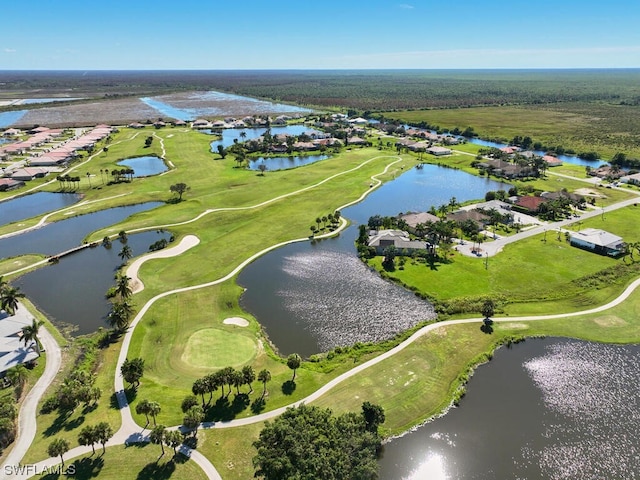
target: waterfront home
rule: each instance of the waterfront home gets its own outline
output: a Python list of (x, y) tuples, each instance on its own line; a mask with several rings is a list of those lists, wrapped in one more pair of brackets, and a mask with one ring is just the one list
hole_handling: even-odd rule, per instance
[(385, 250), (389, 247), (395, 247), (397, 251), (397, 254), (401, 255), (405, 252), (409, 253), (418, 250), (425, 250), (427, 247), (427, 243), (423, 241), (419, 241), (411, 240), (407, 232), (400, 230), (383, 230), (375, 231), (369, 231), (369, 237), (368, 246), (375, 248), (376, 254), (383, 255)]
[(570, 232), (570, 244), (579, 248), (591, 251), (600, 254), (614, 257), (623, 254), (625, 250), (625, 244), (622, 238), (604, 230), (592, 228), (587, 228), (576, 232)]
[(18, 180), (10, 178), (0, 178), (0, 191), (6, 191), (21, 187), (25, 185), (25, 182), (21, 180)]
[(404, 221), (406, 225), (410, 231), (415, 229), (417, 225), (421, 224), (425, 225), (429, 223), (434, 223), (440, 220), (437, 216), (427, 212), (421, 212), (417, 213), (409, 212), (405, 214), (399, 215), (399, 219)]
[(535, 196), (520, 196), (514, 203), (514, 210), (515, 210), (527, 213), (538, 213), (541, 205), (549, 200), (543, 197)]

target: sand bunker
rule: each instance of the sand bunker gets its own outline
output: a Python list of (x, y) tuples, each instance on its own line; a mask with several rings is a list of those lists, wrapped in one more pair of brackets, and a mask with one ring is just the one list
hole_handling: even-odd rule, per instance
[(231, 318), (226, 318), (223, 322), (224, 324), (231, 325), (235, 325), (241, 327), (246, 327), (250, 324), (249, 323), (246, 319), (239, 317), (229, 317)]

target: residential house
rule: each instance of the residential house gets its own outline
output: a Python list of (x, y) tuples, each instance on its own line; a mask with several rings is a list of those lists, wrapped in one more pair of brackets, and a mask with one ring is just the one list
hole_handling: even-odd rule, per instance
[(614, 257), (623, 254), (625, 250), (625, 244), (622, 238), (601, 229), (589, 228), (578, 231), (580, 232), (570, 232), (570, 244), (579, 248), (591, 251), (600, 254)]
[(384, 255), (384, 250), (390, 247), (395, 247), (398, 255), (403, 255), (405, 252), (410, 253), (411, 251), (424, 250), (427, 248), (427, 243), (423, 241), (412, 241), (407, 232), (399, 230), (379, 230), (379, 231), (370, 231), (368, 246), (375, 248), (377, 255)]
[(35, 341), (31, 341), (26, 344), (22, 341), (22, 328), (31, 324), (33, 319), (27, 314), (29, 313), (20, 305), (15, 315), (10, 316), (4, 310), (0, 310), (0, 376), (3, 376), (6, 371), (18, 365), (34, 361), (39, 357), (39, 353)]
[(0, 191), (6, 191), (21, 187), (25, 185), (25, 182), (21, 180), (18, 180), (10, 178), (0, 178)]
[(420, 224), (425, 224), (437, 222), (440, 220), (437, 216), (427, 212), (421, 212), (417, 213), (409, 212), (403, 215), (399, 215), (399, 219), (405, 222), (410, 232), (415, 230), (416, 226)]
[(24, 168), (15, 170), (11, 174), (11, 178), (15, 180), (27, 181), (31, 181), (35, 178), (41, 178), (49, 174), (49, 171), (43, 168), (31, 167), (26, 167)]
[(514, 210), (516, 210), (527, 213), (538, 213), (541, 205), (549, 200), (543, 197), (539, 196), (520, 196), (514, 204)]
[(626, 175), (620, 178), (620, 182), (629, 184), (634, 185), (640, 185), (640, 173), (635, 173), (637, 174)]
[(440, 156), (449, 155), (451, 154), (451, 150), (447, 148), (439, 146), (432, 146), (428, 148), (427, 147), (426, 152), (435, 156)]

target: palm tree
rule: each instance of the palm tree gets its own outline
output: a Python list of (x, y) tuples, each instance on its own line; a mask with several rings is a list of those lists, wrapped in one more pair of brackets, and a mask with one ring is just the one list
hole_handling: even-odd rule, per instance
[(263, 384), (263, 393), (262, 395), (263, 399), (266, 394), (266, 384), (271, 380), (271, 376), (270, 372), (266, 369), (262, 369), (258, 374), (258, 381), (262, 382)]
[(129, 282), (132, 279), (124, 274), (118, 274), (116, 277), (116, 281), (115, 292), (122, 300), (126, 299), (130, 297), (132, 293), (132, 289), (130, 287)]
[(178, 454), (177, 453), (176, 448), (181, 445), (183, 441), (183, 437), (182, 433), (178, 430), (170, 430), (165, 432), (165, 441), (168, 446), (172, 447), (174, 451), (174, 455)]
[(6, 376), (14, 387), (18, 388), (18, 389), (22, 387), (26, 381), (27, 377), (27, 370), (23, 364), (19, 364), (11, 368), (6, 371)]
[(161, 407), (159, 403), (155, 401), (151, 401), (148, 405), (149, 414), (152, 417), (154, 422), (154, 426), (156, 426), (156, 419), (157, 415), (159, 415), (161, 411)]
[(19, 301), (18, 299), (25, 297), (25, 294), (21, 292), (19, 287), (13, 287), (3, 281), (1, 286), (0, 284), (0, 308), (6, 311), (10, 315), (14, 315), (18, 307)]
[(52, 457), (60, 456), (63, 468), (64, 468), (64, 460), (63, 455), (68, 452), (70, 447), (69, 442), (65, 439), (59, 438), (52, 441), (49, 445), (47, 449), (47, 453)]
[(199, 424), (204, 418), (204, 414), (203, 409), (197, 405), (190, 408), (186, 413), (183, 419), (183, 425), (187, 428), (194, 430), (194, 437), (196, 437)]
[(137, 414), (139, 415), (144, 414), (146, 418), (146, 423), (145, 428), (149, 425), (150, 421), (149, 418), (151, 401), (144, 399), (137, 404), (135, 409)]
[(91, 186), (91, 182), (90, 178), (91, 176), (90, 172), (87, 172), (86, 174), (87, 180), (88, 178), (90, 189), (92, 185)]
[(253, 392), (252, 384), (255, 380), (256, 377), (253, 368), (250, 366), (244, 366), (241, 371), (244, 379), (244, 383), (248, 385), (249, 385), (250, 391), (249, 389), (249, 394)]
[(244, 142), (244, 138), (245, 140), (247, 135), (246, 132), (244, 130), (240, 132), (239, 136)]
[(291, 369), (293, 370), (293, 374), (292, 381), (295, 381), (296, 374), (296, 370), (300, 367), (302, 360), (299, 354), (295, 353), (292, 354), (287, 357), (287, 366)]
[(38, 335), (39, 329), (44, 323), (43, 321), (36, 321), (36, 319), (32, 319), (32, 324), (22, 327), (22, 336), (21, 341), (24, 341), (25, 346), (32, 341), (34, 341), (35, 349), (39, 357), (41, 353), (40, 351)]
[(133, 313), (133, 308), (127, 300), (112, 303), (111, 310), (108, 315), (108, 320), (110, 325), (118, 330), (122, 332), (128, 327), (130, 318)]
[(97, 439), (102, 444), (103, 448), (103, 453), (107, 452), (106, 451), (105, 444), (114, 434), (113, 429), (108, 422), (100, 422), (95, 426)]
[(98, 434), (97, 430), (95, 426), (85, 426), (80, 432), (78, 438), (78, 443), (83, 446), (88, 446), (89, 444), (92, 448), (93, 454), (95, 454), (95, 443), (99, 442)]
[(131, 249), (129, 245), (124, 245), (118, 255), (122, 260), (124, 264), (125, 263), (131, 258), (132, 258), (133, 254)]
[(164, 444), (166, 432), (166, 427), (163, 425), (156, 425), (150, 433), (149, 438), (152, 443), (160, 445), (162, 450), (162, 457), (165, 453), (164, 448)]
[(205, 379), (204, 378), (200, 378), (195, 380), (192, 386), (192, 392), (194, 396), (200, 395), (202, 399), (202, 406), (204, 409), (205, 402), (204, 398), (204, 394), (207, 393), (207, 383)]

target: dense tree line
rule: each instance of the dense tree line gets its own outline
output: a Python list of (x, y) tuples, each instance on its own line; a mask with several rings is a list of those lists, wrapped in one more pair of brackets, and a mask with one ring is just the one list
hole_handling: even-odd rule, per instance
[(296, 408), (290, 408), (273, 422), (267, 422), (254, 445), (258, 452), (253, 461), (257, 476), (266, 480), (299, 479), (312, 479), (316, 480), (331, 479), (372, 480), (378, 478), (377, 458), (381, 445), (381, 438), (378, 433), (378, 428), (385, 420), (384, 411), (380, 406), (365, 402), (360, 413), (347, 413), (337, 416), (332, 415), (331, 410), (303, 404)]

